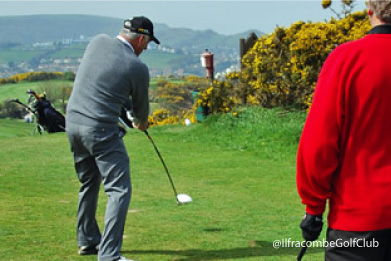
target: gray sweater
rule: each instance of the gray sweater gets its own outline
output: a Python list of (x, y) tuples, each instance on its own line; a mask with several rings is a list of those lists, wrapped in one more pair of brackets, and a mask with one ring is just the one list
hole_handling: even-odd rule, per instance
[(149, 112), (149, 101), (148, 97), (149, 79), (149, 72), (148, 68), (134, 53), (131, 48), (116, 38), (112, 38), (106, 35), (98, 35), (90, 42), (85, 51), (83, 59), (77, 72), (73, 90), (67, 107), (66, 120), (73, 123), (95, 127), (113, 126), (117, 124), (120, 113), (121, 106), (129, 107), (132, 102), (133, 105), (133, 112), (136, 122), (141, 123), (147, 121)]

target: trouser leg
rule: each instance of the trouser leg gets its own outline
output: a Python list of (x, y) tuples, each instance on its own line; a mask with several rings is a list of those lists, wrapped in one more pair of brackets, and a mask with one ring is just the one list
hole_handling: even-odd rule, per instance
[(96, 162), (103, 179), (103, 184), (105, 192), (108, 196), (108, 200), (105, 215), (105, 227), (103, 232), (98, 256), (100, 261), (110, 261), (117, 260), (120, 256), (120, 252), (122, 245), (123, 233), (128, 209), (131, 197), (131, 186), (129, 164), (129, 159), (124, 145), (122, 139), (118, 138), (118, 134), (116, 134), (111, 138), (109, 143), (105, 142), (105, 146), (101, 148), (98, 146), (95, 148), (98, 152), (96, 158)]
[(67, 123), (67, 132), (73, 155), (75, 164), (75, 169), (81, 185), (79, 192), (78, 217), (77, 220), (77, 240), (79, 246), (94, 246), (100, 243), (101, 236), (99, 228), (95, 218), (100, 184), (101, 182), (101, 177), (97, 166), (94, 159), (82, 142), (82, 138), (80, 135), (80, 126), (72, 123)]
[[(390, 229), (375, 231), (358, 232), (334, 230), (329, 228), (327, 232), (327, 241), (329, 245), (326, 249), (325, 256), (325, 260), (330, 261), (349, 261), (353, 260), (358, 261), (386, 261), (390, 260), (391, 233)], [(330, 245), (334, 243), (334, 246)]]
[(78, 217), (77, 218), (77, 238), (79, 246), (92, 246), (99, 245), (101, 238), (101, 234), (95, 217), (96, 215), (99, 191), (101, 180), (98, 169), (93, 158), (88, 158), (80, 162), (75, 163), (81, 185), (79, 192)]

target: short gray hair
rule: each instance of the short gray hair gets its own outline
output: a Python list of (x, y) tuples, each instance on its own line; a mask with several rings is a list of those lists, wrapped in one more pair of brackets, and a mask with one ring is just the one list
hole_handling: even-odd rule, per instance
[(369, 6), (374, 12), (377, 17), (382, 21), (386, 23), (391, 23), (391, 0), (370, 0), (369, 2)]
[(122, 35), (129, 40), (134, 40), (141, 36), (141, 34), (133, 32), (126, 28), (122, 28), (124, 29), (121, 29), (119, 34)]

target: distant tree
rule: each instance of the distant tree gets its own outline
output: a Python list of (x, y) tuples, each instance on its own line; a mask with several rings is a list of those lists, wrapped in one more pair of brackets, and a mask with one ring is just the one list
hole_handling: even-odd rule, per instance
[(11, 102), (5, 102), (1, 104), (0, 105), (0, 118), (19, 118), (21, 119), (26, 114), (26, 110), (19, 105), (15, 103)]
[(57, 103), (57, 105), (61, 106), (61, 110), (65, 111), (67, 103), (68, 100), (72, 91), (72, 84), (68, 84), (60, 82), (50, 81), (47, 81), (40, 83), (37, 92), (42, 93), (46, 93), (46, 96), (48, 100), (52, 103)]
[(64, 79), (65, 80), (74, 82), (73, 81), (75, 80), (75, 76), (76, 76), (74, 72), (68, 71), (66, 73), (65, 71), (63, 75)]

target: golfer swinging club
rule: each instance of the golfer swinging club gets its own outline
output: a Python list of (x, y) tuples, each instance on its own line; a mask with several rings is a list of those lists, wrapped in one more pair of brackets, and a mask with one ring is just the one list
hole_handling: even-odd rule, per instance
[[(99, 35), (92, 39), (86, 49), (76, 77), (73, 90), (67, 108), (66, 129), (73, 154), (76, 172), (81, 184), (79, 195), (79, 199), (77, 223), (77, 238), (80, 255), (97, 254), (99, 261), (130, 261), (120, 254), (122, 244), (125, 222), (132, 193), (130, 174), (129, 158), (119, 131), (118, 120), (122, 107), (128, 107), (133, 103), (133, 127), (145, 132), (148, 127), (149, 101), (148, 97), (149, 79), (149, 72), (147, 67), (138, 57), (146, 48), (150, 41), (160, 44), (154, 35), (152, 22), (147, 17), (135, 17), (124, 22), (124, 27), (116, 38), (112, 38), (106, 35)], [(101, 181), (108, 198), (104, 221), (105, 225), (102, 235), (95, 218), (99, 190)]]
[(306, 207), (306, 214), (301, 223), (303, 237), (308, 241), (316, 240), (321, 232), (323, 223), (322, 218), (328, 200), (329, 204), (327, 240), (325, 259), (339, 261), (373, 261), (391, 261), (391, 121), (390, 117), (391, 105), (391, 0), (378, 1), (370, 0), (368, 4), (368, 14), (372, 28), (364, 38), (338, 46), (328, 57), (320, 73), (314, 95), (313, 103), (302, 134), (297, 157), (297, 187), (303, 203)]

